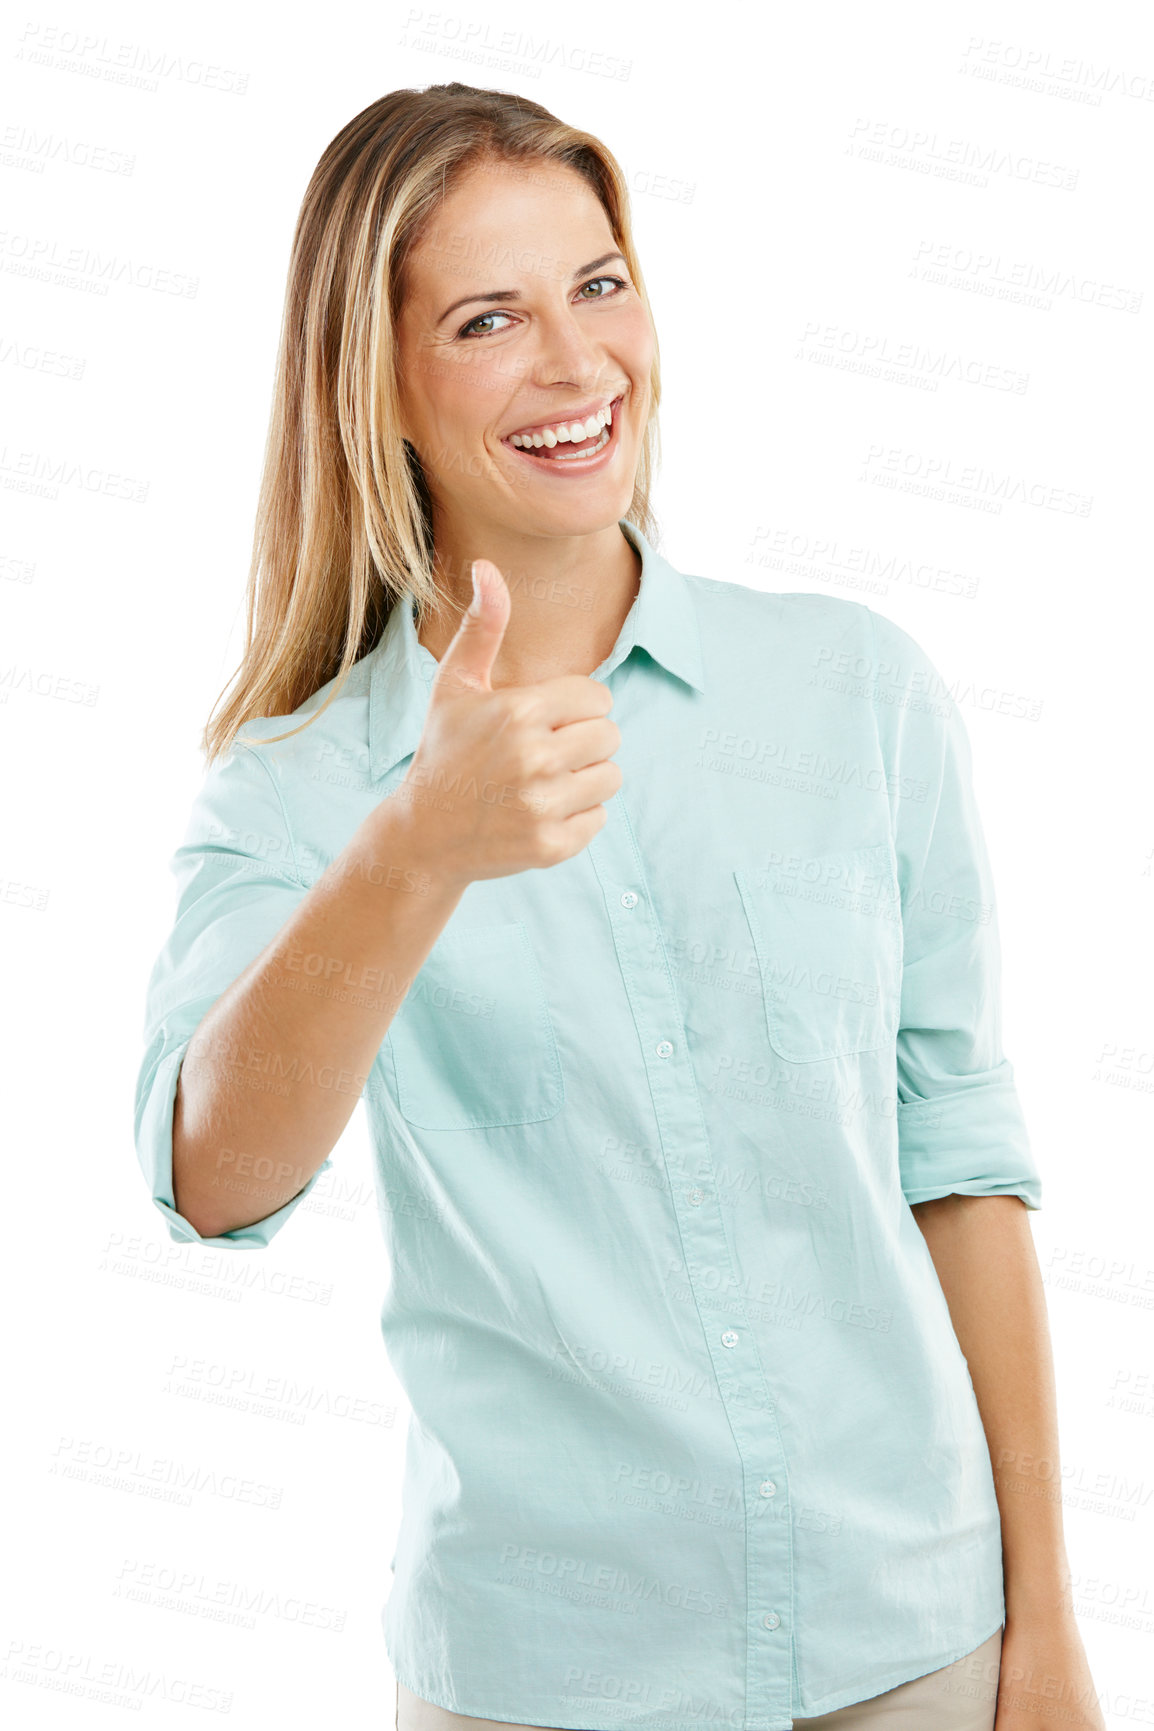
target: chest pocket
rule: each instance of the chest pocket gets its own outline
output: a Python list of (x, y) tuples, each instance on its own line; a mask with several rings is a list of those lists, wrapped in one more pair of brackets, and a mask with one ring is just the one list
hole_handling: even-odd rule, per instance
[(769, 1043), (788, 1062), (813, 1062), (880, 1048), (896, 1040), (900, 1009), (902, 946), (899, 891), (889, 844), (883, 843), (817, 855), (791, 854), (762, 871), (734, 871), (757, 954)]
[(453, 1130), (520, 1125), (548, 1119), (564, 1102), (563, 1076), (540, 966), (523, 922), (515, 921), (491, 926), (443, 930), (390, 1026), (382, 1053), (391, 1053), (397, 1100), (402, 1115), (411, 1123), (428, 1129)]

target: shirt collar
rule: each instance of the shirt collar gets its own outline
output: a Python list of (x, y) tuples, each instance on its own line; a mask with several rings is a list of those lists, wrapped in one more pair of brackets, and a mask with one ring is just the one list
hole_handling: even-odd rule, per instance
[[(437, 660), (418, 638), (412, 596), (402, 597), (392, 608), (381, 639), (371, 653), (369, 713), (369, 767), (372, 780), (382, 779), (396, 763), (416, 750), (422, 732)], [(642, 557), (640, 588), (611, 653), (592, 676), (604, 680), (637, 646), (700, 693), (705, 691), (702, 652), (696, 606), (688, 579), (655, 550), (635, 525), (623, 518), (618, 524)]]

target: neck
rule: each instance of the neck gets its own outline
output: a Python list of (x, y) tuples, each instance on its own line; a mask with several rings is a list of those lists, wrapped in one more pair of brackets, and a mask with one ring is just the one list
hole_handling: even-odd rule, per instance
[(506, 632), (493, 669), (492, 687), (529, 684), (572, 672), (589, 676), (610, 654), (639, 589), (642, 559), (616, 523), (590, 534), (562, 537), (485, 534), (482, 552), (476, 534), (435, 533), (437, 582), (448, 599), (438, 611), (427, 610), (418, 627), (418, 640), (439, 660), (459, 627), (461, 615), (472, 599), (470, 568), (473, 557), (485, 557), (498, 567), (510, 591), (511, 609)]

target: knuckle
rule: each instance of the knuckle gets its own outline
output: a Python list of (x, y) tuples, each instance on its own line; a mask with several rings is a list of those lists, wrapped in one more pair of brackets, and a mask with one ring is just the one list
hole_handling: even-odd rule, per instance
[(523, 688), (511, 688), (497, 693), (507, 721), (516, 727), (525, 727), (535, 719), (537, 712), (537, 700), (533, 691)]
[(533, 784), (546, 778), (547, 768), (543, 761), (544, 751), (540, 744), (526, 741), (520, 745), (515, 754), (515, 775), (526, 796), (529, 797)]
[(537, 824), (533, 833), (532, 854), (537, 864), (543, 866), (555, 863), (560, 854), (558, 827), (554, 821), (544, 820)]
[(475, 693), (483, 690), (483, 684), (478, 676), (458, 667), (445, 667), (437, 674), (434, 684), (439, 693), (466, 692)]

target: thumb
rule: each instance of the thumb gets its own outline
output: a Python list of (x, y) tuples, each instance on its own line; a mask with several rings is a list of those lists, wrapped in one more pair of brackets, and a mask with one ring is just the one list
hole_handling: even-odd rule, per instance
[(458, 630), (440, 661), (436, 680), (436, 684), (447, 684), (456, 689), (491, 690), (490, 675), (506, 630), (511, 609), (511, 599), (503, 576), (492, 561), (477, 558), (472, 565), (474, 599), (462, 617)]

